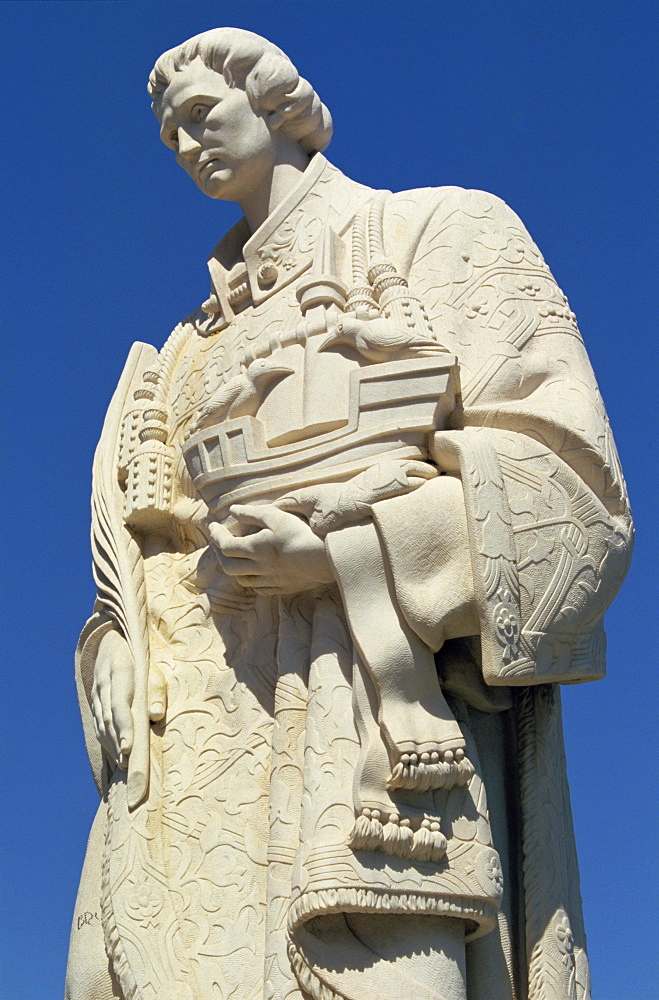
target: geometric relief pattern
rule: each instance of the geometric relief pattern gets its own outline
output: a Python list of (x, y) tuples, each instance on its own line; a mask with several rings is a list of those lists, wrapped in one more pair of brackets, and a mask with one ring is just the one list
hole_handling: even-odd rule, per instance
[[(340, 260), (346, 289), (358, 285), (350, 269), (355, 215), (374, 241), (369, 192), (328, 166), (332, 197), (317, 183), (253, 256), (278, 274), (279, 285), (250, 299), (250, 260), (223, 274), (224, 246), (214, 251), (213, 295), (228, 308), (213, 327), (200, 312), (179, 326), (127, 406), (116, 489), (122, 491), (131, 457), (143, 446), (161, 455), (168, 486), (162, 492), (157, 533), (144, 532), (142, 552), (150, 655), (168, 683), (167, 716), (150, 730), (150, 795), (130, 810), (120, 777), (111, 783), (103, 891), (103, 919), (109, 952), (126, 998), (178, 1000), (292, 1000), (371, 996), (370, 979), (344, 979), (321, 964), (311, 932), (337, 913), (450, 915), (465, 921), (469, 936), (494, 929), (503, 889), (502, 867), (490, 827), (486, 787), (464, 707), (454, 711), (473, 771), (461, 786), (396, 789), (401, 813), (375, 820), (383, 834), (378, 848), (350, 847), (364, 762), (385, 754), (378, 701), (361, 661), (337, 585), (289, 599), (258, 597), (226, 582), (209, 545), (208, 510), (196, 494), (180, 454), (208, 400), (233, 390), (249, 427), (276, 410), (277, 392), (291, 392), (324, 420), (338, 404), (304, 382), (319, 357), (307, 349), (315, 317), (303, 325), (294, 280), (307, 273), (322, 227), (331, 221), (348, 251)], [(384, 219), (381, 243), (414, 301), (421, 301), (434, 338), (458, 359), (462, 391), (447, 428), (436, 433), (431, 455), (441, 471), (461, 476), (480, 629), (483, 673), (490, 684), (526, 685), (518, 703), (531, 983), (528, 1000), (587, 1000), (587, 970), (574, 877), (558, 703), (544, 681), (586, 679), (604, 673), (601, 617), (625, 573), (631, 526), (614, 449), (574, 316), (521, 222), (493, 196), (450, 189), (378, 196)], [(404, 857), (390, 831), (430, 829), (431, 818), (447, 845), (443, 857)], [(248, 374), (283, 352), (299, 366), (257, 397)], [(335, 954), (337, 970), (358, 952), (375, 977), (378, 960), (352, 934)], [(549, 814), (563, 810), (565, 857), (557, 858)], [(368, 344), (359, 360), (347, 349), (336, 360), (351, 372), (371, 364)], [(567, 415), (564, 427), (556, 422), (557, 399)], [(323, 176), (320, 153), (309, 169)]]

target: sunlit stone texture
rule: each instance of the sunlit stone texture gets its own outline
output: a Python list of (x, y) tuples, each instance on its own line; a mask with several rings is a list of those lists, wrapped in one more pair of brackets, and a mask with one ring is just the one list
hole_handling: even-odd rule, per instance
[(245, 216), (212, 250), (209, 299), (176, 327), (162, 349), (135, 343), (110, 406), (94, 462), (92, 539), (98, 600), (78, 646), (77, 676), (90, 760), (101, 797), (74, 916), (67, 986), (68, 1000), (585, 1000), (590, 996), (576, 857), (565, 770), (558, 685), (601, 678), (605, 673), (603, 615), (626, 573), (633, 529), (611, 432), (573, 312), (520, 219), (492, 194), (452, 187), (377, 192), (348, 178), (322, 155), (332, 131), (330, 113), (278, 48), (248, 31), (218, 28), (161, 56), (148, 85), (163, 141), (205, 195), (238, 202)]

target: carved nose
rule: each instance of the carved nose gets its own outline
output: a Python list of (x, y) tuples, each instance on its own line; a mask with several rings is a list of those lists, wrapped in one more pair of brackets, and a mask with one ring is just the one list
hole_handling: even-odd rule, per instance
[(186, 158), (196, 154), (201, 148), (201, 145), (190, 136), (183, 128), (179, 127), (177, 131), (178, 139), (178, 153)]

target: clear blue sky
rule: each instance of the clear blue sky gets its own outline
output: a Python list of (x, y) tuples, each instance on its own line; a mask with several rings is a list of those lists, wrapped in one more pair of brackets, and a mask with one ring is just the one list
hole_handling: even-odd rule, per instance
[(206, 256), (238, 211), (203, 197), (160, 144), (144, 85), (159, 52), (200, 31), (226, 23), (256, 30), (283, 47), (333, 111), (336, 133), (328, 154), (343, 171), (366, 184), (394, 189), (449, 184), (493, 190), (518, 212), (537, 241), (577, 314), (603, 392), (629, 482), (639, 531), (632, 573), (608, 616), (609, 679), (564, 692), (567, 747), (596, 1000), (649, 1000), (657, 995), (657, 938), (652, 803), (656, 788), (656, 446), (656, 285), (656, 119), (651, 101), (657, 2), (597, 0), (322, 2), (52, 2), (1, 3), (3, 90), (2, 245), (6, 442), (3, 450), (6, 653), (1, 703), (2, 769), (0, 992), (7, 1000), (54, 1000), (61, 997), (71, 911), (96, 795), (87, 766), (75, 699), (72, 658), (76, 637), (94, 602), (88, 542), (91, 458), (105, 409), (131, 342), (140, 339), (160, 346), (172, 326), (207, 296)]

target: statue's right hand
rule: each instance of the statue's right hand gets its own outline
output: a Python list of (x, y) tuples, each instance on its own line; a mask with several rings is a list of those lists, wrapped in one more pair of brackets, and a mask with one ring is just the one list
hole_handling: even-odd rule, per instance
[(92, 691), (92, 708), (97, 738), (110, 757), (124, 769), (133, 745), (133, 718), (131, 708), (134, 695), (134, 662), (126, 639), (117, 631), (112, 629), (103, 636), (99, 645), (95, 664)]
[[(135, 683), (134, 661), (127, 642), (121, 633), (113, 629), (103, 636), (99, 644), (95, 663), (92, 690), (92, 710), (97, 738), (114, 762), (125, 769), (132, 749), (134, 736), (133, 703)], [(150, 721), (161, 721), (166, 714), (167, 686), (163, 672), (157, 664), (152, 663), (149, 670), (148, 687), (148, 709)]]

